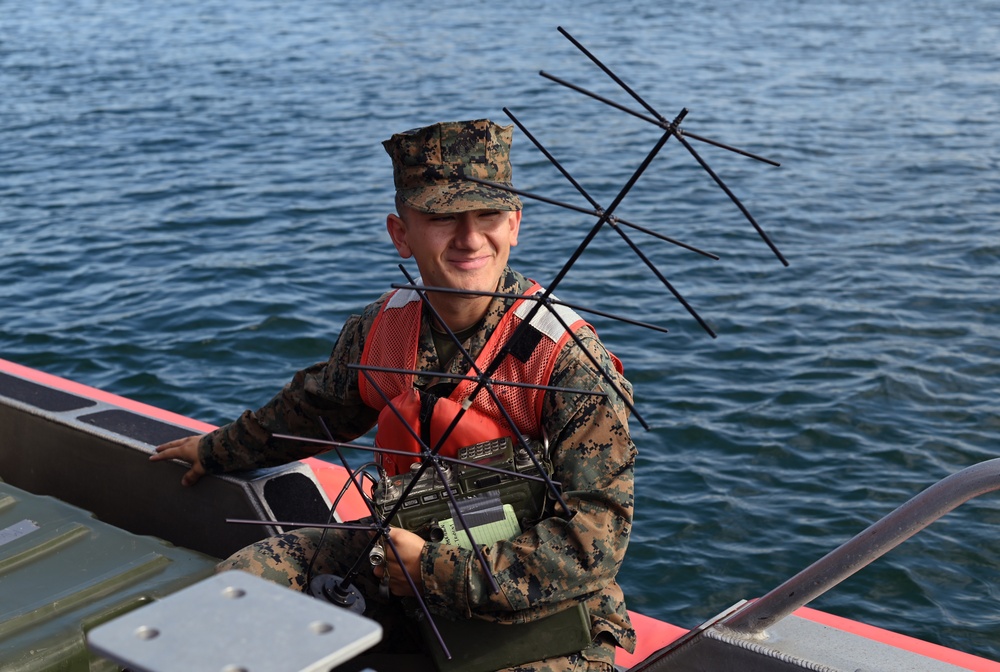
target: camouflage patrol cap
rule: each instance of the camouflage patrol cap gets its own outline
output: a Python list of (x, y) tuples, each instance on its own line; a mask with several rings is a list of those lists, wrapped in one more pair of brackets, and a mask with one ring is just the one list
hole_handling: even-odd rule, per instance
[(513, 126), (502, 127), (487, 119), (455, 122), (444, 122), (394, 135), (382, 143), (392, 160), (396, 194), (406, 205), (423, 212), (439, 214), (454, 213), (480, 209), (521, 210), (521, 200), (512, 193), (465, 179), (464, 175), (511, 186), (512, 168), (509, 159)]

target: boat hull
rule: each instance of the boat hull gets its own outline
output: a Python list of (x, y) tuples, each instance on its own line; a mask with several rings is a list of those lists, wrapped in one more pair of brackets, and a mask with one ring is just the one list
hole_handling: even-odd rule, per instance
[[(204, 479), (193, 489), (178, 485), (186, 467), (181, 464), (151, 464), (148, 459), (156, 444), (215, 428), (207, 424), (0, 359), (0, 481), (36, 496), (52, 497), (127, 534), (162, 540), (205, 558), (223, 558), (247, 544), (284, 529), (275, 525), (248, 526), (225, 523), (229, 517), (326, 523), (331, 500), (327, 493), (338, 493), (347, 477), (345, 469), (315, 458), (283, 467)], [(999, 663), (803, 607), (764, 638), (745, 642), (717, 633), (700, 638), (671, 657), (669, 670), (753, 671), (758, 670), (849, 670), (866, 669), (939, 672), (962, 669), (980, 672), (1000, 672)], [(661, 669), (642, 663), (687, 633), (687, 629), (631, 612), (640, 643), (633, 655), (619, 649), (617, 660), (619, 668)], [(338, 504), (337, 518), (350, 521), (368, 514), (359, 496), (352, 492)], [(81, 621), (75, 626), (81, 633), (94, 624)], [(6, 646), (4, 626), (0, 622), (0, 642)], [(6, 545), (0, 544), (0, 569)], [(167, 590), (143, 599), (157, 599)], [(848, 650), (856, 653), (855, 657), (840, 655)]]

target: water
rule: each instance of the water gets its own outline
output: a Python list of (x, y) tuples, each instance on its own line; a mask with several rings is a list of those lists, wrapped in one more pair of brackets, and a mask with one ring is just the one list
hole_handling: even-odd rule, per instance
[[(783, 269), (736, 209), (673, 140), (618, 210), (623, 217), (720, 254), (718, 263), (632, 233), (644, 250), (720, 335), (711, 340), (614, 234), (604, 231), (559, 288), (561, 297), (669, 327), (667, 336), (597, 318), (595, 325), (625, 363), (651, 432), (632, 425), (640, 452), (636, 527), (622, 579), (632, 609), (690, 627), (741, 598), (760, 595), (938, 479), (996, 454), (1000, 429), (995, 390), (1000, 371), (998, 143), (1000, 139), (1000, 7), (986, 0), (805, 3), (797, 0), (547, 3), (437, 4), (234, 1), (56, 2), (2, 3), (0, 29), (0, 357), (217, 424), (266, 401), (296, 369), (326, 356), (344, 318), (401, 277), (382, 225), (391, 203), (391, 168), (378, 143), (393, 132), (444, 119), (503, 116), (508, 106), (600, 202), (607, 205), (659, 136), (655, 128), (538, 77), (540, 68), (625, 103), (628, 98), (554, 29), (564, 25), (668, 118), (689, 107), (685, 129), (779, 160), (777, 169), (700, 144), (696, 147), (768, 231), (792, 265)], [(998, 502), (996, 495), (969, 503), (812, 604), (818, 608), (993, 658), (1000, 658)], [(592, 223), (585, 217), (529, 203), (516, 266), (544, 283), (551, 279)], [(515, 141), (516, 182), (525, 189), (584, 204), (521, 134)]]

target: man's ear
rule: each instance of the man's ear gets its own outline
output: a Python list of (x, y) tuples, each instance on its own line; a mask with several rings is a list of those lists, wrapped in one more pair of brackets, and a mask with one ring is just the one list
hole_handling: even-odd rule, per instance
[(386, 228), (395, 247), (400, 257), (406, 259), (412, 257), (412, 252), (407, 242), (407, 230), (406, 223), (396, 214), (388, 214), (386, 221)]

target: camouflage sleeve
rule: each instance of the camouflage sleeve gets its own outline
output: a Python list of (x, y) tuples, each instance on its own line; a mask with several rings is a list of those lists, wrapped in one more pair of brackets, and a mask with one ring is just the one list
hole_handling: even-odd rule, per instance
[[(552, 516), (514, 538), (483, 549), (501, 591), (492, 594), (483, 571), (472, 552), (450, 545), (428, 543), (420, 561), (425, 597), (433, 612), (444, 615), (486, 618), (511, 622), (535, 620), (585, 599), (612, 621), (621, 622), (623, 632), (629, 629), (620, 590), (614, 580), (623, 559), (631, 528), (635, 450), (628, 431), (626, 406), (575, 345), (566, 346), (549, 381), (552, 386), (605, 391), (607, 396), (547, 393), (543, 410), (545, 427), (553, 441), (554, 480), (561, 482), (563, 498), (571, 511), (569, 516)], [(632, 388), (626, 379), (616, 373), (606, 349), (589, 329), (578, 332), (586, 347), (631, 400)], [(621, 619), (608, 612), (621, 612)]]
[(316, 364), (296, 373), (292, 380), (269, 402), (257, 411), (246, 411), (236, 420), (203, 437), (199, 447), (200, 458), (207, 471), (214, 473), (278, 465), (314, 455), (324, 450), (320, 445), (272, 438), (272, 434), (283, 434), (315, 438), (326, 438), (318, 421), (322, 417), (337, 440), (350, 442), (373, 427), (378, 413), (362, 403), (358, 391), (357, 372), (346, 368), (348, 364), (360, 361), (364, 338), (373, 318), (373, 305), (367, 308), (364, 314), (351, 316), (344, 326), (328, 361)]

